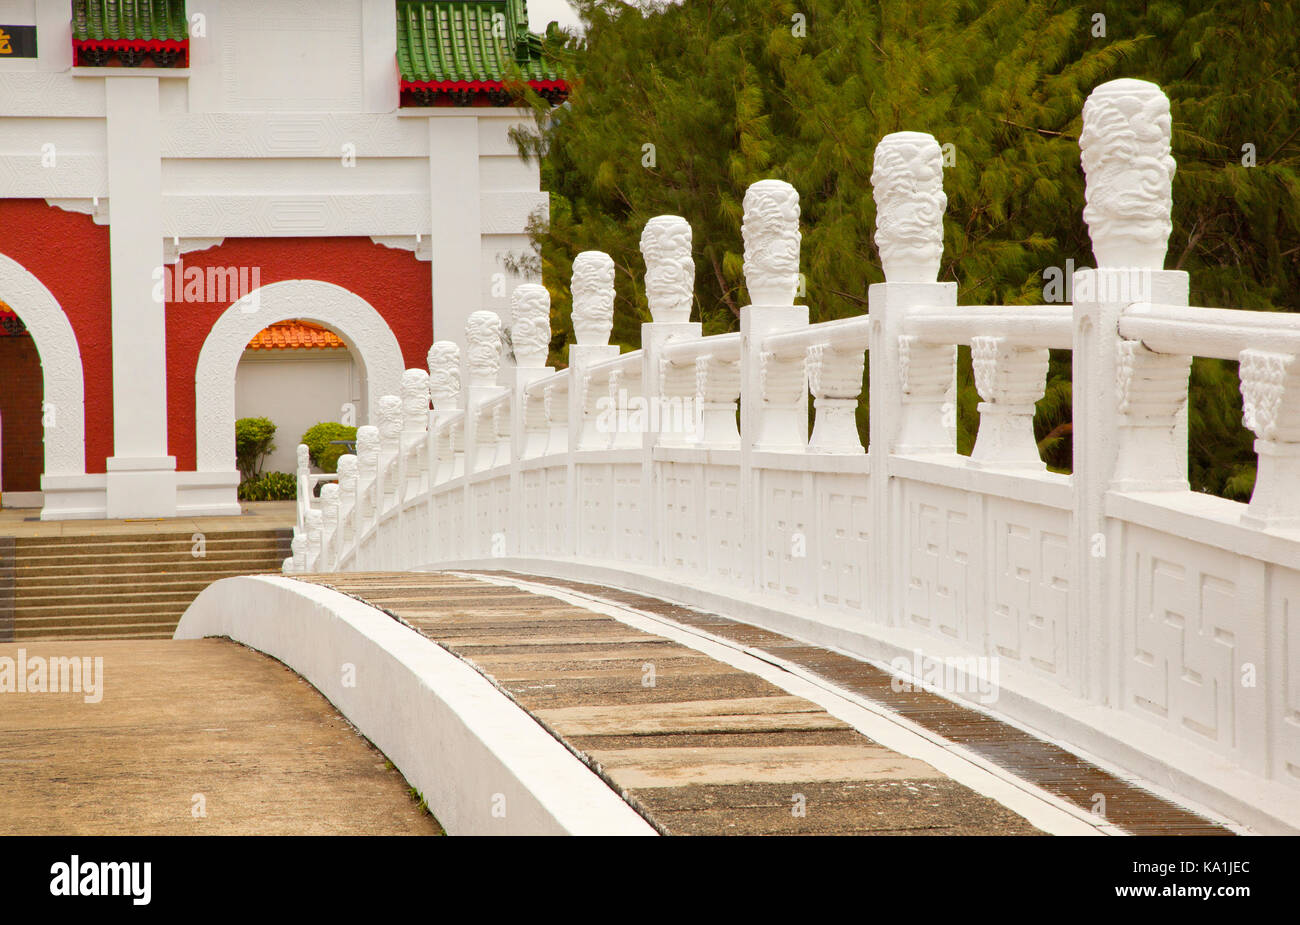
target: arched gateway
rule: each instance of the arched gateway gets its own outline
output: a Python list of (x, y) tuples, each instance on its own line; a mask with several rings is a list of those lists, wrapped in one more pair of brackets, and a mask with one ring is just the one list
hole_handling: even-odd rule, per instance
[(274, 323), (296, 318), (329, 326), (342, 338), (362, 366), (369, 406), (373, 409), (381, 396), (398, 392), (404, 365), (398, 340), (381, 315), (367, 301), (340, 286), (317, 280), (288, 280), (262, 286), (232, 304), (220, 317), (204, 341), (195, 372), (196, 468), (198, 472), (236, 472), (234, 428), (235, 422), (235, 380), (237, 367), (244, 349), (259, 331)]

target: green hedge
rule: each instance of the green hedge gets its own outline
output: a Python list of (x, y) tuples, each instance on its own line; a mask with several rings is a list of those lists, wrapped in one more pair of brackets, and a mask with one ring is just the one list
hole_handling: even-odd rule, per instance
[(336, 472), (338, 458), (347, 452), (347, 447), (330, 442), (337, 440), (355, 440), (357, 428), (333, 422), (322, 422), (314, 425), (303, 434), (300, 442), (308, 447), (311, 462), (323, 472), (330, 473)]
[(242, 501), (258, 501), (295, 500), (297, 488), (296, 476), (288, 473), (280, 472), (269, 472), (258, 477), (241, 482), (238, 488), (238, 498)]

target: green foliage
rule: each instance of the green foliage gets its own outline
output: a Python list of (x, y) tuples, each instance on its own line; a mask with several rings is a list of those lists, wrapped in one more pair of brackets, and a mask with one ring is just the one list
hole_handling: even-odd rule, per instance
[(348, 452), (344, 445), (330, 443), (339, 440), (355, 440), (357, 428), (333, 422), (322, 422), (314, 425), (303, 434), (300, 442), (308, 447), (311, 462), (325, 473), (336, 473), (338, 458)]
[(275, 450), (274, 437), (276, 426), (270, 420), (264, 417), (242, 418), (236, 421), (236, 455), (237, 467), (243, 481), (254, 479), (259, 475), (265, 457)]
[[(1288, 3), (1239, 4), (1235, 0), (1129, 3), (1056, 0), (695, 0), (643, 9), (617, 0), (578, 0), (586, 37), (548, 36), (545, 50), (578, 77), (567, 105), (554, 109), (536, 102), (537, 131), (515, 136), (523, 154), (541, 159), (543, 187), (550, 191), (550, 224), (532, 223), (533, 253), (518, 255), (510, 267), (541, 271), (553, 303), (552, 362), (563, 366), (571, 335), (569, 281), (573, 257), (585, 248), (608, 251), (616, 265), (616, 311), (612, 342), (635, 349), (647, 314), (638, 241), (644, 221), (657, 214), (681, 214), (693, 225), (696, 266), (695, 314), (707, 335), (734, 330), (747, 299), (742, 271), (741, 202), (747, 185), (765, 177), (785, 178), (801, 192), (804, 273), (813, 322), (863, 313), (869, 284), (883, 280), (873, 242), (875, 213), (870, 183), (874, 146), (888, 132), (911, 129), (932, 132), (947, 149), (944, 280), (957, 280), (963, 304), (1042, 303), (1046, 269), (1092, 265), (1078, 147), (1082, 103), (1095, 85), (1121, 76), (1158, 82), (1171, 99), (1174, 127), (1174, 225), (1166, 266), (1190, 272), (1193, 304), (1269, 310), (1300, 311), (1300, 54), (1298, 6)], [(1240, 496), (1255, 465), (1228, 365), (1199, 361), (1192, 375), (1189, 473), (1197, 489)], [(1034, 431), (1049, 467), (1068, 472), (1072, 450), (1069, 356), (1053, 352), (1046, 395), (1039, 404)], [(968, 356), (959, 375), (959, 447), (969, 453), (979, 421)], [(1257, 166), (1242, 166), (1245, 144), (1254, 145)], [(1096, 13), (1105, 15), (1105, 35), (1096, 35)]]
[(270, 472), (248, 480), (242, 481), (238, 488), (238, 498), (242, 501), (296, 500), (297, 481), (294, 475), (282, 472)]

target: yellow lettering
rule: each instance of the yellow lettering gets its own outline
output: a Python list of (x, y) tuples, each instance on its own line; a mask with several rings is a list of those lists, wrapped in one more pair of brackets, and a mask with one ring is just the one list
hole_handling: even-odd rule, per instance
[(0, 55), (10, 55), (14, 53), (10, 42), (10, 36), (2, 29), (0, 29)]

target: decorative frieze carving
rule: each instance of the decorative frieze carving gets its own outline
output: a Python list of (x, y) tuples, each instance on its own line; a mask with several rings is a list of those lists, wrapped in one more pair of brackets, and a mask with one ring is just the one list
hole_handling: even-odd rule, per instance
[(424, 370), (413, 368), (403, 372), (401, 387), (403, 433), (410, 435), (424, 434), (427, 430), (430, 404), (430, 395), (429, 374)]
[(429, 387), (434, 409), (438, 411), (454, 411), (461, 388), (460, 353), (459, 345), (452, 341), (443, 340), (433, 343), (427, 354), (427, 362), (429, 373)]
[(500, 317), (493, 311), (476, 311), (470, 315), (466, 327), (466, 333), (470, 386), (474, 388), (489, 388), (496, 385), (501, 363), (502, 325)]
[(768, 179), (749, 185), (744, 198), (742, 230), (744, 245), (743, 270), (752, 305), (792, 305), (798, 286), (801, 235), (799, 229), (800, 208), (798, 192), (786, 181)]
[(652, 317), (655, 322), (689, 322), (693, 298), (695, 268), (691, 251), (692, 237), (690, 225), (680, 216), (662, 215), (650, 219), (644, 227), (640, 242), (646, 268), (645, 281), (646, 293)]
[(871, 180), (876, 208), (876, 240), (886, 278), (890, 282), (933, 282), (937, 279), (943, 247), (943, 215), (948, 201), (942, 187), (942, 151), (937, 141), (929, 133), (899, 132), (886, 135), (876, 146)]
[(537, 284), (522, 284), (517, 286), (512, 294), (511, 337), (517, 368), (545, 368), (551, 335), (550, 320), (550, 297), (545, 287)]
[(574, 259), (571, 284), (572, 304), (572, 321), (578, 345), (607, 345), (611, 334), (613, 318), (615, 293), (614, 282), (615, 265), (611, 257), (604, 252), (591, 250), (579, 253)]
[(1125, 267), (1162, 268), (1172, 225), (1172, 181), (1176, 165), (1170, 153), (1171, 117), (1168, 99), (1158, 86), (1150, 82), (1124, 78), (1096, 86), (1083, 107), (1083, 127), (1079, 141), (1086, 180), (1084, 219), (1087, 223), (1098, 267)]

